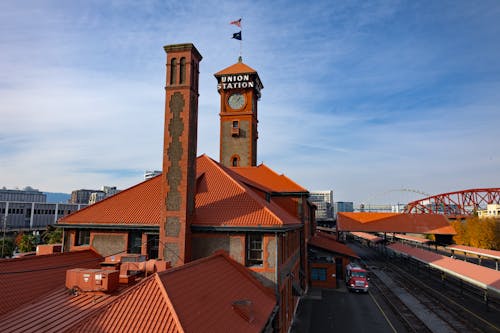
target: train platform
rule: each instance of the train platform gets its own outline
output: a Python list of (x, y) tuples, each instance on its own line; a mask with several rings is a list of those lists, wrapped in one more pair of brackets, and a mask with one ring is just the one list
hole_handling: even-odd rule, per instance
[(388, 245), (387, 248), (396, 253), (409, 256), (423, 263), (439, 270), (445, 273), (467, 282), (487, 291), (500, 295), (500, 271), (455, 259), (429, 251), (420, 249), (397, 243)]

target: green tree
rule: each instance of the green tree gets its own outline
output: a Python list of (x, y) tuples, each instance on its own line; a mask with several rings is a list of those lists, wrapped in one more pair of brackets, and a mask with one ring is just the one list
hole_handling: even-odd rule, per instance
[(34, 251), (35, 249), (36, 244), (36, 240), (35, 236), (26, 234), (20, 234), (16, 239), (18, 248), (20, 252), (27, 252)]
[(0, 239), (0, 257), (11, 257), (15, 248), (15, 244), (13, 239), (7, 237)]
[(47, 230), (42, 234), (42, 240), (44, 243), (51, 244), (58, 244), (62, 242), (62, 238), (63, 232), (61, 228), (56, 228), (52, 226), (48, 226)]

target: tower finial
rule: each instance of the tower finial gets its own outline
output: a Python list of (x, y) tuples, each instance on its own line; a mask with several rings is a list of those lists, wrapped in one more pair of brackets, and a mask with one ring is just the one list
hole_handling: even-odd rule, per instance
[(242, 63), (242, 58), (241, 54), (238, 58), (238, 62), (241, 63)]

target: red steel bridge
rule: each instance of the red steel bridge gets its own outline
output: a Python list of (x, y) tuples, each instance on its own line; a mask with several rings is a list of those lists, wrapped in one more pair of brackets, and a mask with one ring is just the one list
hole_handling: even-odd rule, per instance
[(444, 214), (451, 218), (458, 218), (472, 215), (478, 210), (485, 209), (487, 204), (500, 204), (500, 188), (483, 188), (479, 189), (472, 189), (440, 194), (431, 196), (408, 203), (404, 212), (411, 213), (427, 213)]

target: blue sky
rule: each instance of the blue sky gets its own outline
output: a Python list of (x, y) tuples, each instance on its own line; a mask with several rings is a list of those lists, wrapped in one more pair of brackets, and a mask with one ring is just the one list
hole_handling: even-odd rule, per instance
[(243, 61), (258, 71), (264, 85), (259, 106), (259, 132), (258, 161), (289, 177), (310, 190), (333, 190), (335, 200), (374, 203), (406, 202), (422, 196), (394, 189), (412, 189), (434, 194), (472, 188), (500, 186), (500, 157), (498, 153), (500, 138), (500, 3), (495, 1), (191, 1), (48, 1), (0, 1), (0, 186), (11, 188), (29, 186), (45, 191), (66, 192), (81, 188), (100, 188), (103, 184), (125, 188), (142, 181), (144, 169), (161, 169), (165, 72), (164, 45), (193, 42), (203, 56), (200, 66), (200, 81), (198, 154), (205, 153), (217, 160), (219, 156), (219, 101), (214, 73), (236, 62), (239, 54), (239, 42), (230, 38), (237, 29), (229, 21), (243, 17)]

